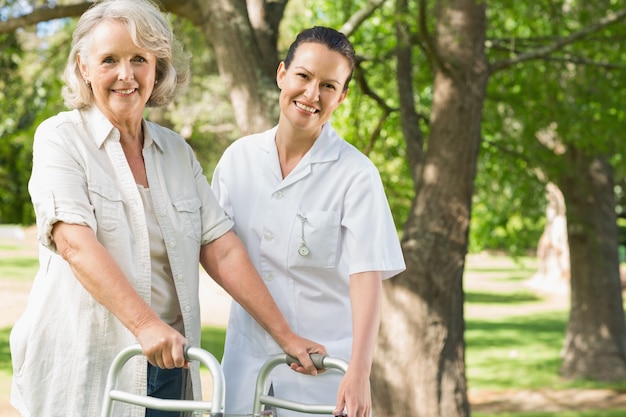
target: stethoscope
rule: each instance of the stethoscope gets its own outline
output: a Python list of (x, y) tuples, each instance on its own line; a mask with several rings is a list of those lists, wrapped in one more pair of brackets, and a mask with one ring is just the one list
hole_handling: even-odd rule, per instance
[(307, 222), (307, 218), (301, 214), (297, 214), (297, 216), (300, 220), (301, 224), (301, 243), (299, 248), (298, 249), (298, 253), (299, 255), (304, 257), (309, 255), (310, 251), (310, 250), (306, 244), (304, 232), (305, 223)]

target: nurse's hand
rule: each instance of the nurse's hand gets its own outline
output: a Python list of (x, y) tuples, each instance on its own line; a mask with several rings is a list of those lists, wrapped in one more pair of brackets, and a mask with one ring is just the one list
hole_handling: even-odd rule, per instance
[(344, 376), (340, 384), (337, 396), (337, 403), (333, 415), (337, 416), (358, 417), (369, 417), (371, 410), (371, 395), (368, 372), (349, 368)]
[(302, 337), (293, 334), (285, 344), (280, 344), (283, 351), (294, 358), (298, 359), (299, 363), (292, 363), (290, 366), (294, 371), (315, 376), (320, 372), (315, 366), (311, 360), (310, 355), (315, 353), (320, 354), (327, 354), (326, 350), (324, 346)]

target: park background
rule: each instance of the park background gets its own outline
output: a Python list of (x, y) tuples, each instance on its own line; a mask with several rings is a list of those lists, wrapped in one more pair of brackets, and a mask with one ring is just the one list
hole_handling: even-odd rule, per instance
[[(561, 294), (568, 303), (555, 318), (535, 317), (530, 321), (538, 325), (526, 338), (537, 339), (542, 328), (554, 337), (545, 342), (557, 353), (548, 367), (552, 379), (541, 380), (547, 387), (590, 384), (619, 390), (626, 378), (626, 332), (619, 265), (623, 260), (623, 235), (626, 180), (624, 173), (624, 105), (626, 10), (620, 0), (602, 0), (592, 3), (573, 0), (542, 2), (451, 0), (354, 0), (326, 1), (296, 0), (162, 1), (163, 8), (172, 13), (172, 26), (192, 55), (193, 80), (186, 94), (169, 107), (148, 110), (147, 117), (179, 132), (191, 143), (209, 178), (223, 148), (241, 135), (270, 127), (276, 120), (275, 68), (299, 29), (317, 24), (333, 26), (345, 32), (355, 45), (359, 60), (348, 98), (331, 119), (337, 131), (372, 159), (381, 173), (403, 245), (408, 271), (385, 284), (385, 313), (372, 381), (377, 416), (469, 416), (469, 393), (478, 380), (472, 377), (472, 347), (488, 353), (498, 329), (472, 338), (471, 304), (532, 304), (550, 296), (535, 294)], [(27, 192), (34, 129), (42, 120), (64, 109), (60, 93), (62, 72), (75, 19), (89, 2), (4, 0), (0, 2), (0, 138), (0, 223), (31, 226), (34, 220)], [(473, 296), (469, 278), (472, 255), (501, 253), (525, 275), (514, 279), (538, 283), (541, 277), (551, 285), (528, 286), (531, 292)], [(493, 382), (500, 372), (511, 372), (511, 357), (491, 358)], [(498, 387), (523, 385), (521, 376)], [(530, 378), (539, 371), (536, 367), (521, 367)], [(533, 268), (524, 265), (527, 258), (535, 260)]]

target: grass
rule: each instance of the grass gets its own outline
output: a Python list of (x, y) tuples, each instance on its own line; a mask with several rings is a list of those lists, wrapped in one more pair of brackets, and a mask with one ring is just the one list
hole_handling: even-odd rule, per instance
[(2, 252), (0, 259), (0, 276), (4, 279), (8, 279), (24, 281), (31, 281), (35, 276), (39, 267), (38, 258), (34, 256), (23, 255), (22, 253), (27, 253), (24, 249), (24, 245), (12, 243), (4, 240), (0, 240), (0, 252)]
[(517, 304), (540, 301), (542, 298), (534, 293), (529, 291), (524, 291), (504, 293), (488, 292), (466, 291), (465, 294), (465, 299), (466, 303), (479, 304)]
[(484, 389), (529, 388), (554, 387), (559, 384), (558, 371), (560, 363), (559, 354), (567, 318), (565, 311), (536, 315), (487, 320), (478, 320), (468, 319), (466, 323), (466, 359), (468, 383), (471, 388)]

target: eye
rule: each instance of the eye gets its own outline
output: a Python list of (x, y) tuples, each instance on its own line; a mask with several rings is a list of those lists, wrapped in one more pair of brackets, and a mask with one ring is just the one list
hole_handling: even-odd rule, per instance
[(147, 61), (144, 57), (140, 56), (136, 56), (134, 59), (135, 62), (147, 62)]
[(336, 88), (334, 84), (326, 83), (328, 84), (325, 84), (321, 85), (325, 88), (332, 89), (330, 90), (335, 90)]
[(297, 73), (296, 75), (301, 78), (306, 79), (308, 79), (308, 75), (304, 73)]
[(102, 60), (102, 62), (105, 64), (109, 64), (114, 62), (114, 59), (111, 57), (107, 57)]

